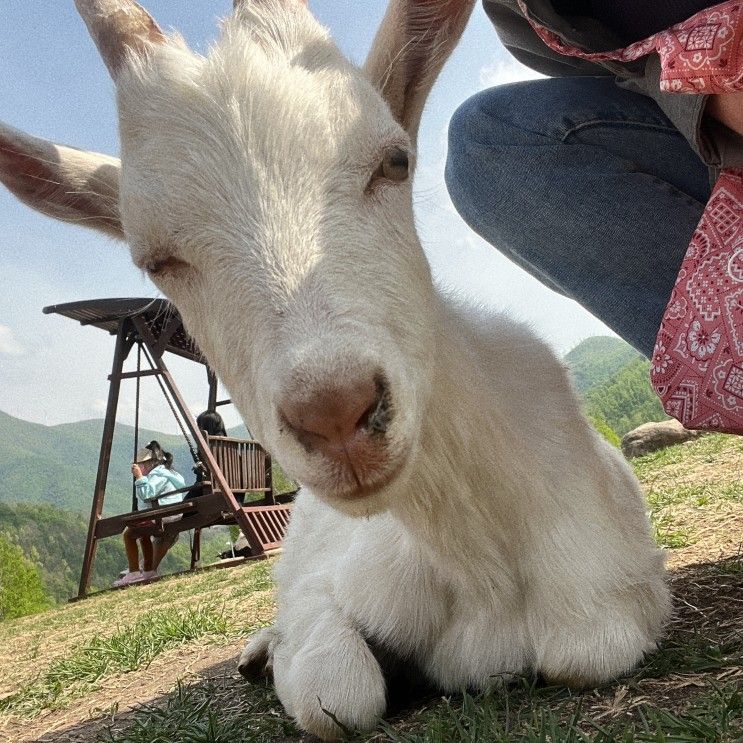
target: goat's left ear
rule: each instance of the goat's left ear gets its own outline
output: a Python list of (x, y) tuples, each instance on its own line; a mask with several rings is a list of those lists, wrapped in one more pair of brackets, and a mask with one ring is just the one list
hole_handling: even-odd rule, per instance
[(93, 228), (120, 239), (124, 237), (119, 215), (119, 184), (120, 164), (118, 159), (100, 154), (74, 149), (31, 136), (0, 123), (0, 181), (19, 199), (33, 208), (51, 217)]
[(441, 69), (459, 40), (475, 4), (475, 0), (390, 0), (386, 14), (378, 31), (364, 67), (365, 72), (387, 101), (396, 119), (415, 141), (425, 101)]

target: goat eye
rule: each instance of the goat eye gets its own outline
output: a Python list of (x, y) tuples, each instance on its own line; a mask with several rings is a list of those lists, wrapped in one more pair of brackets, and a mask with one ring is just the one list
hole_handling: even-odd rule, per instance
[(395, 182), (403, 182), (409, 177), (409, 154), (403, 149), (398, 147), (387, 152), (379, 166), (373, 174), (369, 184), (369, 189), (374, 185), (377, 180), (382, 179)]
[(150, 276), (155, 277), (171, 276), (190, 268), (192, 266), (185, 261), (171, 256), (164, 258), (150, 261), (144, 264), (144, 269)]
[(385, 155), (381, 166), (384, 177), (393, 181), (402, 181), (406, 180), (409, 174), (409, 160), (408, 153), (404, 150), (400, 148), (396, 148)]

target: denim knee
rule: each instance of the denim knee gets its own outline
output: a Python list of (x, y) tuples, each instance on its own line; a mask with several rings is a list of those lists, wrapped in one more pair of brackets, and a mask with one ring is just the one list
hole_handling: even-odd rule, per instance
[(498, 236), (490, 234), (494, 226), (492, 217), (507, 200), (509, 211), (526, 202), (512, 197), (513, 175), (518, 172), (529, 172), (528, 148), (524, 139), (543, 140), (543, 136), (520, 128), (507, 118), (498, 116), (497, 111), (508, 111), (514, 101), (523, 94), (522, 85), (515, 84), (484, 91), (468, 99), (455, 112), (450, 122), (448, 133), (448, 149), (445, 173), (445, 181), (452, 201), (461, 216), (476, 232), (483, 234), (483, 220), (487, 221), (488, 241)]

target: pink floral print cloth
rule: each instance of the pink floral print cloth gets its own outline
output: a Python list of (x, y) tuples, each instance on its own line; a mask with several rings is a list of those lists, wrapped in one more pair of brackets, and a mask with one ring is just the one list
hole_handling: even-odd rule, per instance
[[(743, 170), (723, 169), (683, 261), (657, 336), (651, 367), (651, 382), (667, 413), (689, 428), (701, 428), (743, 434)], [(595, 61), (633, 61), (654, 52), (658, 52), (662, 67), (660, 86), (666, 92), (705, 94), (729, 93), (743, 90), (743, 0), (728, 1), (701, 11), (685, 21), (623, 49), (599, 53), (589, 53), (566, 44), (557, 36), (531, 19), (523, 2), (518, 0), (522, 11), (542, 40), (556, 52)]]

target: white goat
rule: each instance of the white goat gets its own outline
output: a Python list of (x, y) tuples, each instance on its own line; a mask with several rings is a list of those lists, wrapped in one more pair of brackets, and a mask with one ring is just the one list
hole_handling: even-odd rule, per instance
[(370, 646), (405, 659), (442, 690), (483, 689), (497, 676), (527, 672), (579, 686), (605, 681), (629, 669), (654, 647), (670, 608), (661, 552), (652, 543), (642, 492), (626, 463), (586, 423), (561, 363), (527, 328), (501, 316), (482, 316), (435, 289), (414, 226), (410, 180), (417, 127), (427, 93), (465, 24), (475, 0), (393, 0), (363, 71), (346, 61), (300, 0), (239, 1), (219, 41), (205, 59), (190, 52), (179, 38), (166, 38), (146, 12), (131, 0), (76, 0), (118, 88), (122, 161), (52, 144), (0, 127), (0, 179), (23, 200), (47, 214), (100, 229), (128, 240), (134, 261), (173, 302), (256, 434), (302, 484), (277, 572), (279, 610), (275, 624), (250, 639), (240, 663), (246, 674), (272, 666), (279, 698), (301, 727), (328, 739), (339, 733), (327, 709), (345, 726), (367, 728), (386, 710), (385, 678)]

